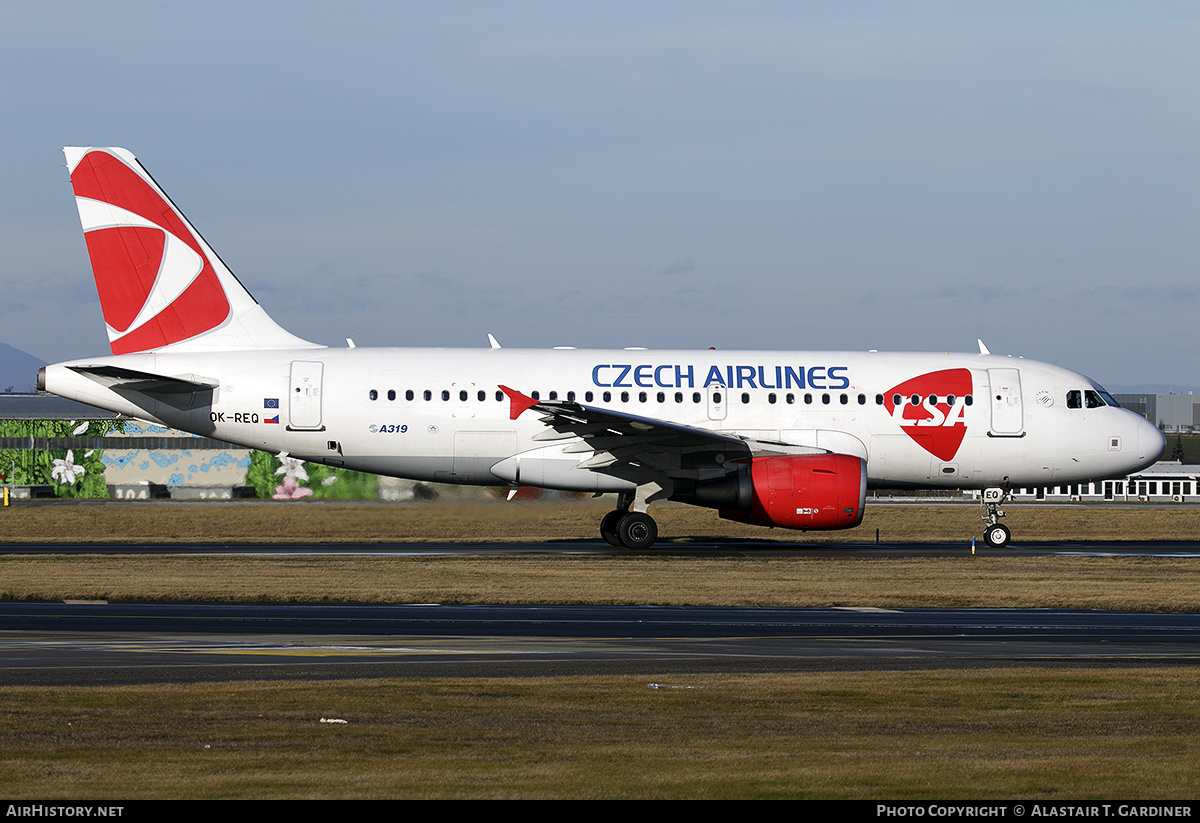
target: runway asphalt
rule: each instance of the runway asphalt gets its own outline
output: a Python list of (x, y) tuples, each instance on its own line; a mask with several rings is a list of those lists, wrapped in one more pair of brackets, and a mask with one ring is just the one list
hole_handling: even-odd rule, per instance
[(1091, 610), (813, 609), (533, 606), (107, 603), (0, 601), (0, 685), (80, 685), (268, 679), (436, 676), (521, 676), (578, 674), (636, 674), (649, 676), (688, 672), (743, 672), (944, 668), (1005, 665), (1142, 666), (1192, 664), (1200, 657), (1200, 614), (1158, 614)]
[[(1200, 614), (1041, 610), (881, 610), (649, 607), (516, 606), (151, 603), (84, 603), (0, 601), (0, 684), (112, 684), (264, 679), (585, 674), (900, 669), (1016, 665), (1144, 666), (1190, 664), (1200, 660)], [(0, 554), (355, 555), (432, 556), (509, 555), (632, 555), (593, 539), (546, 543), (282, 543), (6, 544)], [(971, 553), (970, 544), (924, 543), (784, 544), (730, 539), (696, 544), (662, 544), (646, 554), (657, 556), (742, 557), (960, 557)], [(976, 552), (1015, 557), (1067, 555), (1166, 557), (1200, 557), (1200, 542), (1023, 542), (999, 551), (977, 547)]]
[(469, 556), (754, 557), (778, 557), (791, 556), (851, 558), (960, 557), (975, 554), (992, 557), (1079, 556), (1173, 557), (1200, 557), (1200, 541), (1067, 541), (1015, 542), (1004, 549), (990, 549), (979, 540), (973, 548), (972, 542), (844, 543), (784, 543), (762, 540), (722, 540), (663, 542), (641, 553), (612, 547), (598, 539), (539, 542), (393, 543), (280, 542), (274, 543), (203, 542), (107, 543), (0, 543), (0, 555), (102, 554), (230, 555), (393, 556)]

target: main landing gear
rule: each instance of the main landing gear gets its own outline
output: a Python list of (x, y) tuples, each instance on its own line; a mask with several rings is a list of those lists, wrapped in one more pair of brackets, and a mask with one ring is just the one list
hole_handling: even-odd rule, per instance
[(601, 535), (610, 545), (635, 550), (649, 549), (657, 539), (657, 526), (653, 518), (643, 512), (631, 511), (626, 508), (619, 508), (605, 515), (600, 524)]
[(983, 491), (982, 500), (982, 507), (983, 513), (981, 517), (985, 524), (983, 538), (985, 543), (992, 548), (1005, 548), (1010, 541), (1011, 533), (1007, 527), (999, 523), (999, 519), (1005, 516), (1005, 512), (998, 507), (1009, 497), (1008, 491), (1000, 488), (988, 488)]

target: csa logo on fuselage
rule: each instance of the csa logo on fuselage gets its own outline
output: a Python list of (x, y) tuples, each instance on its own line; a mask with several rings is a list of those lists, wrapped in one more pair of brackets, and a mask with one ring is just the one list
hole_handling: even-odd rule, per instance
[(949, 369), (925, 374), (913, 378), (890, 389), (885, 395), (885, 405), (894, 422), (919, 445), (934, 456), (944, 461), (953, 460), (967, 432), (966, 412), (967, 406), (966, 398), (972, 393), (971, 375), (969, 369)]

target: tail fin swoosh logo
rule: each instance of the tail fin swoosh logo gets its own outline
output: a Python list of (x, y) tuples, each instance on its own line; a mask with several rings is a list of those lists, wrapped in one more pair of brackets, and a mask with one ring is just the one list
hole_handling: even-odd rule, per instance
[(226, 322), (231, 307), (203, 247), (181, 215), (149, 182), (115, 156), (99, 149), (87, 153), (70, 174), (113, 352), (117, 354), (151, 350), (203, 334)]

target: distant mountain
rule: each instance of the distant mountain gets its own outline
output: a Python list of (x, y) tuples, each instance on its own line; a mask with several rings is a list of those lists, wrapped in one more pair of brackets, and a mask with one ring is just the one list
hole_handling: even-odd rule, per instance
[(25, 352), (0, 342), (0, 393), (9, 391), (23, 393), (36, 391), (36, 373), (46, 362)]

